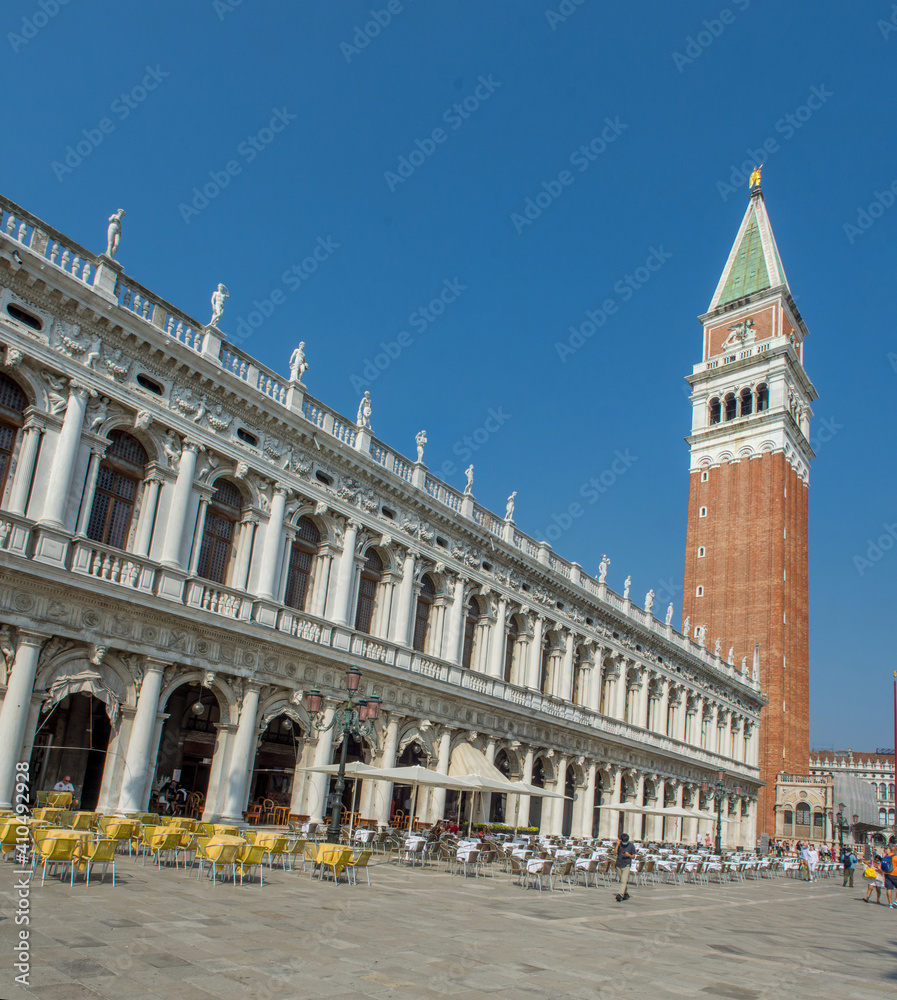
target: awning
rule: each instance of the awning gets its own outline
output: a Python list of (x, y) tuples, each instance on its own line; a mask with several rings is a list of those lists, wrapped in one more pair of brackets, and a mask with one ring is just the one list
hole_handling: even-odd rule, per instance
[(57, 704), (70, 695), (78, 693), (90, 694), (102, 701), (108, 706), (107, 710), (113, 729), (117, 729), (120, 710), (120, 699), (105, 683), (99, 672), (92, 670), (83, 670), (76, 673), (61, 673), (51, 684), (47, 698), (42, 708), (42, 712), (48, 712)]
[(522, 782), (511, 781), (480, 751), (469, 744), (461, 743), (454, 748), (451, 755), (449, 770), (449, 775), (468, 779), (473, 790), (512, 794), (529, 795), (539, 797), (564, 798), (563, 794), (547, 790), (541, 787)]

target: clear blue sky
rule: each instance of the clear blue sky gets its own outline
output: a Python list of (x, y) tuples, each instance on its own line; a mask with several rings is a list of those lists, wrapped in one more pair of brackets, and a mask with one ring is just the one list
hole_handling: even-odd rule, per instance
[[(602, 551), (613, 559), (608, 581), (618, 590), (629, 573), (637, 596), (654, 587), (662, 612), (672, 589), (679, 621), (685, 530), (690, 409), (683, 377), (700, 357), (700, 326), (747, 202), (747, 186), (731, 170), (767, 144), (762, 187), (792, 290), (811, 333), (804, 359), (818, 390), (810, 525), (812, 740), (818, 746), (892, 746), (890, 704), (897, 546), (858, 568), (856, 562), (896, 519), (894, 406), (897, 360), (893, 306), (897, 162), (894, 126), (896, 33), (891, 2), (580, 3), (538, 0), (295, 3), (254, 0), (120, 2), (27, 0), (2, 5), (5, 95), (1, 191), (85, 245), (101, 252), (109, 213), (127, 209), (120, 259), (129, 274), (206, 323), (212, 289), (222, 280), (231, 292), (222, 326), (231, 334), (273, 295), (270, 314), (245, 343), (246, 350), (283, 373), (295, 342), (307, 341), (309, 391), (349, 416), (370, 387), (375, 435), (411, 455), (416, 431), (428, 429), (428, 465), (461, 487), (471, 437), (477, 499), (498, 511), (516, 489), (518, 525), (595, 574)], [(556, 526), (584, 483), (614, 467), (623, 472), (562, 531)], [(609, 298), (617, 308), (572, 356), (556, 349)], [(662, 263), (638, 289), (625, 282), (652, 255)], [(404, 345), (382, 370), (368, 367), (404, 331)], [(312, 275), (300, 270), (317, 246), (322, 261)], [(442, 314), (418, 311), (444, 293)]]

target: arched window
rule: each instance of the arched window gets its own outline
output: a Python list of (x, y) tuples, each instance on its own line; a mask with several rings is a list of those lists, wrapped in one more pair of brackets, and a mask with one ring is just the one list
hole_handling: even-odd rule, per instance
[(878, 795), (880, 799), (886, 799), (887, 795), (887, 787), (885, 783), (881, 783), (878, 787)]
[(504, 664), (504, 680), (510, 683), (513, 668), (515, 649), (516, 644), (519, 638), (519, 628), (516, 617), (512, 617), (507, 630), (506, 638)]
[(887, 810), (883, 808), (880, 808), (879, 813), (879, 825), (883, 826), (887, 826)]
[(425, 649), (430, 613), (436, 594), (435, 585), (429, 575), (424, 575), (417, 603), (414, 626), (413, 649), (422, 653)]
[(809, 827), (810, 823), (810, 806), (805, 803), (798, 803), (795, 812), (796, 813), (795, 820), (797, 826)]
[(5, 375), (0, 374), (0, 497), (2, 497), (5, 487), (12, 456), (14, 452), (18, 431), (23, 422), (23, 412), (28, 404), (26, 396), (16, 382)]
[(718, 397), (714, 397), (709, 404), (709, 421), (711, 425), (719, 423), (721, 418), (721, 404)]
[(750, 388), (746, 388), (741, 391), (740, 398), (740, 416), (750, 415), (753, 411), (753, 396)]
[(145, 476), (145, 466), (148, 460), (147, 454), (139, 441), (123, 431), (114, 431), (109, 435), (111, 443), (99, 468), (93, 504), (86, 532), (88, 539), (120, 549), (125, 548), (129, 534), (138, 489)]
[(355, 630), (370, 634), (373, 621), (377, 593), (383, 572), (383, 564), (381, 559), (373, 548), (367, 551), (365, 562), (361, 572), (356, 610)]
[(762, 412), (769, 409), (769, 392), (768, 387), (765, 383), (761, 383), (756, 390), (756, 412)]
[(888, 785), (889, 791), (889, 799), (894, 799), (895, 795), (895, 785), (892, 783)]
[(461, 666), (470, 669), (473, 660), (477, 625), (480, 615), (480, 610), (476, 598), (471, 597), (468, 607), (465, 622)]
[(813, 836), (819, 838), (824, 838), (824, 814), (820, 811), (815, 811), (813, 814)]
[(233, 544), (243, 505), (242, 495), (235, 485), (227, 481), (221, 481), (212, 498), (206, 514), (197, 572), (197, 576), (219, 584), (225, 584), (233, 552)]
[(786, 809), (783, 814), (783, 820), (785, 828), (785, 833), (791, 833), (791, 828), (793, 825), (793, 811)]
[(320, 534), (314, 522), (308, 516), (304, 516), (296, 523), (296, 535), (291, 547), (284, 602), (287, 606), (300, 610), (304, 610), (309, 590), (313, 565), (320, 542)]
[(736, 398), (733, 393), (728, 393), (725, 397), (725, 420), (727, 421), (735, 418), (737, 414), (737, 405)]

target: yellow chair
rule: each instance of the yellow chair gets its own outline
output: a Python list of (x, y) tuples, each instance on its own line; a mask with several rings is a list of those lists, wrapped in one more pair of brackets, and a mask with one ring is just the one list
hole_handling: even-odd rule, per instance
[(66, 791), (48, 791), (47, 805), (51, 807), (64, 808), (72, 804), (73, 798), (73, 793)]
[(322, 878), (325, 867), (333, 871), (335, 885), (338, 884), (340, 874), (351, 861), (352, 853), (351, 848), (345, 848), (340, 845), (324, 844), (318, 850), (315, 861), (315, 865), (320, 866)]
[(31, 842), (30, 835), (23, 841), (19, 841), (19, 830), (20, 826), (27, 829), (17, 821), (7, 821), (0, 825), (0, 851), (4, 856), (10, 853), (14, 853), (17, 847), (22, 847), (30, 850)]
[(369, 863), (373, 852), (370, 848), (360, 851), (357, 855), (353, 854), (347, 867), (347, 871), (352, 880), (353, 884), (357, 884), (357, 868), (363, 868), (367, 878), (367, 882), (370, 887)]
[(122, 843), (127, 843), (129, 856), (132, 856), (132, 846), (139, 824), (131, 820), (121, 820), (114, 817), (101, 817), (100, 828), (103, 838), (115, 840), (117, 844)]
[(283, 869), (286, 870), (286, 861), (285, 857), (287, 850), (287, 837), (277, 837), (275, 840), (268, 839), (265, 843), (265, 848), (270, 871), (272, 867), (273, 860), (276, 856), (280, 857)]
[(213, 825), (210, 823), (198, 822), (196, 826), (195, 832), (197, 836), (201, 836), (211, 838), (215, 833)]
[(290, 870), (293, 871), (293, 863), (294, 859), (302, 857), (303, 861), (303, 869), (304, 865), (305, 849), (307, 842), (304, 838), (298, 838), (292, 845), (286, 853), (286, 857), (289, 857)]
[(104, 880), (108, 866), (112, 865), (112, 885), (115, 886), (115, 856), (118, 843), (115, 839), (107, 838), (93, 842), (86, 853), (82, 854), (81, 860), (86, 866), (86, 886), (89, 887), (91, 870), (94, 865), (103, 865), (102, 879)]
[(266, 851), (265, 845), (252, 845), (244, 850), (235, 860), (235, 868), (239, 870), (241, 887), (244, 883), (244, 875), (248, 872), (251, 881), (251, 872), (252, 868), (257, 867), (259, 871), (260, 885), (263, 885), (264, 856)]
[(45, 790), (38, 790), (35, 794), (35, 805), (38, 807), (45, 807), (48, 803), (49, 791)]
[(216, 884), (218, 872), (230, 866), (232, 871), (232, 878), (234, 878), (234, 868), (239, 848), (236, 844), (218, 844), (210, 841), (200, 845), (198, 855), (200, 859), (200, 869), (198, 878), (201, 880), (203, 872), (203, 861), (208, 864), (213, 883)]
[(164, 827), (157, 827), (149, 839), (150, 850), (156, 861), (157, 867), (161, 867), (162, 853), (174, 854), (176, 867), (179, 868), (178, 853), (181, 847), (181, 834), (178, 830), (173, 831)]
[(303, 869), (306, 864), (310, 865), (310, 881), (314, 873), (317, 854), (318, 849), (316, 843), (306, 841), (304, 849)]
[[(43, 862), (41, 886), (45, 883), (47, 868), (62, 867), (61, 881), (67, 865), (70, 870), (70, 885), (73, 885), (75, 863), (74, 854), (79, 845), (79, 841), (74, 837), (59, 838), (49, 835), (47, 831), (40, 831), (44, 835), (36, 838), (36, 859)], [(51, 829), (50, 834), (54, 833)], [(58, 833), (62, 831), (54, 831)]]
[(88, 830), (95, 828), (96, 822), (97, 814), (92, 812), (79, 811), (71, 814), (70, 820), (66, 824), (70, 829), (77, 830)]

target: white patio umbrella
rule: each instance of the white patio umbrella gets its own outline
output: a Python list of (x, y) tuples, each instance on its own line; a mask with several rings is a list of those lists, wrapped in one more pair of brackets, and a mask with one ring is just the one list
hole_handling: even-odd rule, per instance
[[(371, 765), (359, 761), (347, 763), (344, 768), (344, 775), (354, 778), (353, 789), (353, 807), (351, 811), (350, 828), (349, 836), (351, 840), (353, 830), (354, 816), (357, 804), (358, 777), (370, 777), (369, 772), (378, 770)], [(339, 773), (339, 764), (331, 764), (305, 767), (300, 769), (305, 772), (321, 773), (335, 775)]]
[(411, 809), (409, 819), (409, 833), (412, 829), (419, 787), (452, 789), (461, 790), (470, 790), (472, 786), (466, 777), (458, 776), (452, 776), (433, 771), (417, 765), (389, 768), (375, 768), (373, 773), (367, 773), (365, 777), (380, 780), (390, 781), (395, 784), (411, 786), (413, 790)]

